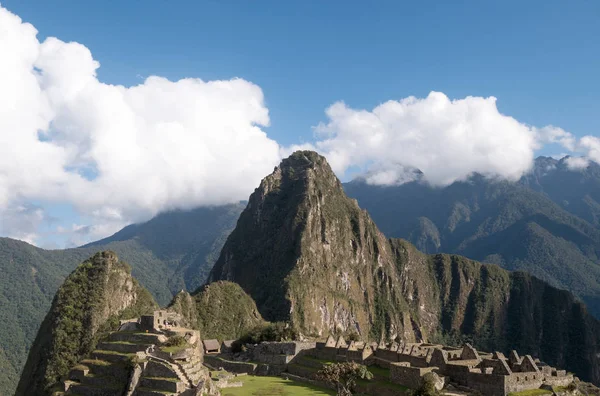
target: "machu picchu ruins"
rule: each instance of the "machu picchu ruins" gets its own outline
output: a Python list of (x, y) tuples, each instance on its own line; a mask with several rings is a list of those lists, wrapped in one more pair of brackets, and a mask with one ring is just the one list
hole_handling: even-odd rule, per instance
[(54, 396), (65, 395), (96, 396), (122, 395), (131, 396), (184, 395), (217, 395), (218, 391), (210, 379), (208, 371), (203, 365), (203, 351), (199, 331), (180, 326), (184, 322), (179, 314), (163, 310), (157, 310), (151, 315), (144, 315), (139, 318), (121, 321), (119, 330), (110, 334), (106, 340), (100, 341), (90, 357), (81, 361), (78, 365), (72, 368), (63, 382), (63, 391), (54, 392)]
[(232, 372), (256, 375), (284, 375), (312, 380), (317, 369), (328, 363), (350, 361), (390, 371), (388, 382), (411, 389), (416, 389), (420, 387), (426, 374), (433, 373), (436, 380), (436, 388), (440, 390), (448, 388), (456, 389), (466, 394), (475, 393), (488, 396), (505, 396), (512, 393), (538, 389), (559, 389), (567, 387), (575, 381), (574, 375), (560, 369), (552, 367), (529, 355), (521, 356), (514, 349), (506, 356), (501, 352), (481, 352), (466, 343), (462, 348), (426, 343), (405, 343), (401, 342), (383, 343), (373, 343), (358, 341), (347, 341), (341, 336), (337, 338), (330, 336), (323, 342), (265, 342), (255, 345), (246, 345), (246, 352), (240, 353), (232, 352), (231, 341), (223, 342), (227, 346), (218, 354), (205, 355), (205, 364), (214, 367), (219, 367)]

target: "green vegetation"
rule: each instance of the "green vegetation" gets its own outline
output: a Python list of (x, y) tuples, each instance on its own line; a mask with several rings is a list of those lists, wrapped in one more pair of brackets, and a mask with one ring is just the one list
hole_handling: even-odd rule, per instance
[[(477, 260), (498, 264), (506, 269), (526, 271), (555, 286), (569, 290), (586, 302), (594, 315), (600, 319), (600, 262), (596, 250), (600, 243), (600, 168), (597, 164), (582, 173), (569, 171), (559, 161), (541, 157), (540, 168), (523, 178), (519, 184), (487, 179), (475, 174), (468, 182), (457, 182), (445, 188), (433, 188), (424, 183), (414, 182), (392, 187), (376, 187), (361, 181), (354, 181), (343, 186), (350, 197), (356, 198), (361, 206), (366, 209), (383, 232), (390, 237), (405, 238), (427, 253), (455, 253)], [(548, 173), (547, 166), (557, 169)]]
[(423, 381), (420, 387), (409, 394), (412, 396), (436, 396), (443, 394), (435, 388), (435, 375), (432, 373), (428, 373), (423, 376)]
[(529, 390), (518, 392), (513, 392), (508, 394), (508, 396), (530, 396), (547, 395), (551, 395), (554, 393), (553, 392), (549, 390), (539, 389), (531, 389), (533, 390)]
[(146, 223), (127, 227), (113, 236), (82, 248), (59, 250), (43, 250), (23, 242), (0, 237), (0, 319), (4, 325), (0, 329), (0, 388), (10, 394), (14, 393), (20, 373), (39, 328), (51, 305), (52, 299), (67, 275), (76, 268), (78, 264), (100, 250), (114, 250), (120, 258), (131, 265), (133, 274), (152, 294), (161, 305), (166, 305), (175, 293), (182, 289), (195, 290), (204, 282), (217, 257), (228, 234), (233, 228), (244, 205), (237, 204), (211, 208), (201, 208), (184, 212), (179, 211), (162, 214)]
[(321, 388), (305, 383), (279, 377), (249, 376), (243, 376), (235, 379), (235, 382), (241, 381), (244, 385), (239, 388), (226, 388), (221, 390), (223, 396), (314, 396), (335, 395), (335, 392), (327, 389)]
[(190, 346), (184, 337), (180, 336), (171, 336), (167, 341), (161, 348), (162, 351), (169, 353), (175, 353), (184, 350)]
[[(107, 332), (116, 330), (120, 319), (127, 319), (153, 311), (157, 306), (148, 292), (141, 288), (131, 276), (131, 268), (123, 262), (119, 262), (115, 254), (111, 252), (103, 252), (95, 255), (81, 264), (65, 281), (58, 291), (50, 311), (43, 322), (27, 362), (16, 395), (42, 394), (48, 393), (52, 386), (80, 360), (90, 354), (98, 342)], [(113, 307), (122, 307), (126, 303), (125, 308), (118, 311)]]
[(266, 323), (256, 326), (245, 333), (236, 342), (241, 345), (246, 344), (257, 344), (262, 342), (283, 341), (290, 341), (298, 339), (298, 334), (288, 323), (279, 322), (275, 323)]
[(198, 324), (203, 338), (225, 340), (238, 339), (252, 329), (265, 323), (251, 297), (236, 283), (223, 281), (210, 284), (197, 291), (194, 295), (197, 310)]
[(340, 363), (325, 364), (317, 373), (315, 377), (319, 380), (330, 384), (336, 387), (337, 391), (337, 396), (352, 396), (356, 389), (357, 381), (362, 380), (371, 380), (373, 377), (373, 373), (364, 365), (353, 362), (344, 362)]

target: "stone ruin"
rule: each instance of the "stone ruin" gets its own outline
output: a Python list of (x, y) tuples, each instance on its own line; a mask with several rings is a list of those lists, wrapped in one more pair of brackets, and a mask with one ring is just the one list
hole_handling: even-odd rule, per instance
[(353, 361), (369, 365), (375, 365), (390, 369), (390, 382), (414, 389), (419, 387), (427, 373), (433, 373), (438, 380), (435, 386), (441, 389), (445, 384), (450, 383), (491, 396), (504, 396), (509, 393), (541, 388), (543, 386), (566, 386), (573, 382), (573, 375), (540, 362), (529, 355), (520, 357), (516, 351), (512, 351), (507, 359), (502, 352), (487, 353), (479, 352), (468, 343), (461, 348), (454, 348), (436, 344), (418, 343), (393, 343), (388, 346), (382, 343), (371, 345), (352, 342), (347, 346), (345, 340), (341, 337), (336, 341), (331, 335), (325, 343), (317, 343), (312, 355), (319, 359), (330, 361)]
[[(208, 370), (203, 364), (203, 355), (199, 331), (183, 327), (183, 319), (176, 313), (158, 309), (151, 315), (146, 315), (134, 320), (122, 321), (118, 331), (109, 334), (107, 338), (100, 341), (91, 355), (77, 364), (63, 381), (63, 390), (54, 395), (107, 396), (153, 396), (161, 394), (188, 396), (220, 394), (217, 387), (210, 378)], [(186, 341), (183, 345), (173, 347), (168, 341), (178, 336)]]

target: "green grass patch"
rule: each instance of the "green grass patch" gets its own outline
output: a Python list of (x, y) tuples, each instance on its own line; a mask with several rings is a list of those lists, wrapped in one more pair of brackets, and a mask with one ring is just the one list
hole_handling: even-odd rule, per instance
[(302, 359), (310, 360), (312, 361), (319, 362), (323, 364), (329, 364), (336, 363), (331, 361), (317, 358), (310, 356), (302, 356)]
[(553, 393), (552, 391), (541, 389), (533, 389), (531, 390), (527, 390), (519, 392), (515, 392), (509, 393), (509, 395), (507, 396), (529, 396), (548, 395), (552, 395)]
[(244, 376), (231, 379), (232, 382), (242, 382), (243, 386), (239, 388), (226, 388), (221, 390), (223, 396), (312, 396), (335, 395), (334, 391), (304, 383), (279, 377), (249, 376)]
[(160, 380), (172, 382), (179, 382), (179, 380), (178, 378), (166, 377), (143, 377), (145, 378), (153, 380)]
[(86, 365), (109, 366), (113, 363), (106, 361), (98, 359), (86, 359), (81, 362), (82, 363)]
[(390, 370), (385, 368), (383, 368), (376, 366), (367, 366), (368, 370), (374, 375), (375, 379), (382, 379), (389, 380), (390, 376)]
[(165, 347), (160, 348), (163, 352), (170, 353), (177, 353), (186, 349), (190, 347), (190, 346), (186, 344), (186, 345), (175, 346)]

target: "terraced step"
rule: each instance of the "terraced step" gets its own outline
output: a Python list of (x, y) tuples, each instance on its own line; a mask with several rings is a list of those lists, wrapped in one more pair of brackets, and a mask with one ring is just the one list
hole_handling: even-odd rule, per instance
[(97, 349), (102, 350), (118, 352), (123, 353), (131, 353), (142, 352), (144, 351), (153, 344), (141, 343), (134, 343), (123, 341), (113, 341), (109, 342), (102, 342), (98, 344)]
[(159, 391), (176, 393), (183, 392), (187, 388), (185, 384), (181, 381), (170, 378), (160, 378), (146, 377), (142, 377), (139, 383), (140, 387)]
[(81, 363), (86, 365), (89, 369), (89, 374), (100, 376), (112, 376), (116, 369), (114, 366), (114, 363), (105, 360), (97, 359), (84, 359)]
[(177, 394), (175, 393), (158, 391), (153, 389), (145, 388), (138, 388), (137, 390), (136, 388), (135, 396), (176, 396)]
[(128, 354), (111, 351), (101, 350), (96, 350), (91, 354), (92, 358), (114, 363), (115, 362), (122, 362), (127, 360), (135, 354)]
[(75, 395), (98, 396), (121, 396), (123, 392), (123, 387), (119, 386), (109, 385), (96, 386), (84, 384), (72, 384), (66, 394), (67, 395)]
[(114, 332), (109, 335), (109, 340), (113, 342), (127, 342), (131, 343), (154, 344), (161, 344), (167, 341), (168, 339), (165, 335), (161, 334), (146, 333), (138, 332)]
[(86, 385), (94, 386), (96, 387), (100, 387), (109, 385), (120, 386), (119, 382), (114, 377), (110, 376), (105, 376), (87, 375), (82, 379), (81, 384)]

